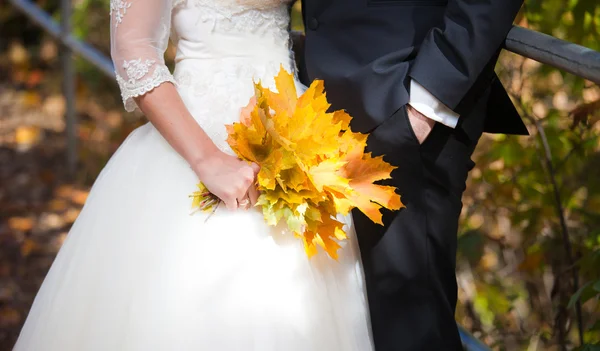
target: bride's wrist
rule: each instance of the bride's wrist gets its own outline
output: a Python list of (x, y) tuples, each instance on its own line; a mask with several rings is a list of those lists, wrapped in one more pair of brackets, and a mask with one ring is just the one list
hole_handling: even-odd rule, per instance
[(216, 162), (215, 162), (218, 158), (218, 154), (220, 151), (217, 147), (213, 148), (215, 149), (207, 150), (200, 155), (196, 157), (190, 162), (189, 161), (190, 166), (197, 176), (202, 180), (204, 172), (208, 169), (214, 167)]

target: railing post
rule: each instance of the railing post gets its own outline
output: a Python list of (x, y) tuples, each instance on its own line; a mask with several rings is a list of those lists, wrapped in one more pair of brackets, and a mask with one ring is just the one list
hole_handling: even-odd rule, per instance
[(64, 44), (71, 33), (72, 0), (61, 0), (61, 30), (60, 34), (62, 38), (61, 63), (63, 74), (63, 92), (66, 104), (66, 123), (67, 145), (67, 170), (70, 176), (74, 176), (77, 164), (77, 126), (75, 106), (75, 72), (73, 64), (73, 54), (70, 48)]

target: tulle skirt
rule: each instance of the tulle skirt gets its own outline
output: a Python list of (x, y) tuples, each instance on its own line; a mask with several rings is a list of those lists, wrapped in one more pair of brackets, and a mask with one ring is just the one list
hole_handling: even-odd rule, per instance
[[(188, 165), (168, 144), (151, 124), (146, 124), (133, 132), (114, 155), (99, 176), (79, 217), (71, 229), (36, 298), (14, 350), (19, 351), (185, 351), (189, 350), (326, 351), (367, 351), (372, 349), (367, 307), (360, 258), (351, 219), (346, 217), (349, 240), (344, 242), (338, 263), (321, 252), (310, 260), (306, 256), (301, 241), (280, 227), (268, 227), (259, 209), (231, 211), (222, 206), (210, 217), (203, 213), (191, 214), (191, 201), (188, 195), (194, 191), (198, 179)], [(239, 108), (247, 102), (253, 87), (249, 82), (219, 102), (216, 94), (201, 99), (182, 83), (180, 92), (190, 110), (213, 137), (222, 139), (223, 124), (238, 119)], [(215, 110), (223, 120), (215, 125)], [(234, 82), (226, 85), (230, 93)], [(276, 73), (265, 71), (267, 77)]]

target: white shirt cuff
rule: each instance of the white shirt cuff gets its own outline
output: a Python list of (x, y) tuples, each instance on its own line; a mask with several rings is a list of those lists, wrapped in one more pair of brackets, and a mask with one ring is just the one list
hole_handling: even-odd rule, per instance
[(410, 85), (410, 93), (409, 104), (416, 110), (425, 116), (451, 128), (455, 128), (459, 119), (459, 115), (441, 102), (433, 95), (421, 85), (412, 79)]

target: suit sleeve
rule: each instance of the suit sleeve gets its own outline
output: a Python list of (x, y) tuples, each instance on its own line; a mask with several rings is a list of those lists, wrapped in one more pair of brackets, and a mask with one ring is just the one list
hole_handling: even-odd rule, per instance
[(481, 74), (495, 57), (501, 48), (504, 41), (524, 0), (449, 0), (445, 13), (442, 27), (433, 28), (426, 36), (421, 46), (409, 72), (409, 76), (428, 91), (446, 106), (462, 115), (468, 112), (461, 103)]

